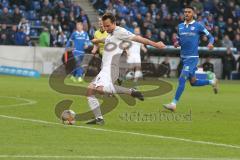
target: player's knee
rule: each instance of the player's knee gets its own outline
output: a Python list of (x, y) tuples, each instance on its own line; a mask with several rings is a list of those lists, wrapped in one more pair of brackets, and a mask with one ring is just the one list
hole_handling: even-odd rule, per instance
[(178, 80), (179, 82), (179, 84), (185, 84), (185, 83), (187, 79), (187, 75), (183, 74), (181, 74)]
[(96, 88), (96, 91), (100, 94), (104, 94), (104, 86), (100, 86)]
[(116, 89), (111, 85), (107, 85), (102, 88), (102, 89), (104, 93), (111, 94), (116, 93)]
[(87, 89), (86, 97), (87, 95), (87, 97), (90, 96), (94, 95), (94, 85), (92, 84), (90, 84)]

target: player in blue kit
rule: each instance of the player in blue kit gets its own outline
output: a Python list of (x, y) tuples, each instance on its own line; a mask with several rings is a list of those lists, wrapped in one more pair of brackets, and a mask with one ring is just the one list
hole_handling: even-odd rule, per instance
[[(88, 33), (84, 31), (83, 30), (83, 26), (82, 22), (77, 22), (76, 25), (76, 31), (73, 32), (66, 45), (66, 50), (71, 50), (73, 53), (74, 58), (76, 62), (76, 68), (73, 72), (73, 76), (70, 78), (74, 81), (82, 82), (83, 80), (84, 69), (81, 67), (81, 63), (83, 59), (85, 53), (84, 51), (88, 46), (91, 42), (89, 39)], [(73, 42), (73, 49), (71, 46), (71, 42)]]
[(176, 109), (176, 105), (180, 98), (184, 90), (186, 81), (189, 80), (191, 85), (193, 86), (197, 86), (212, 85), (213, 89), (216, 94), (218, 90), (217, 85), (218, 81), (215, 76), (212, 80), (208, 80), (196, 79), (195, 72), (197, 70), (197, 66), (199, 58), (198, 51), (199, 40), (200, 36), (205, 34), (208, 37), (209, 43), (207, 47), (211, 50), (214, 48), (213, 43), (214, 43), (214, 39), (213, 37), (204, 26), (197, 22), (193, 19), (194, 14), (194, 10), (193, 8), (189, 6), (184, 9), (185, 22), (178, 25), (178, 40), (174, 45), (176, 48), (180, 46), (181, 47), (180, 56), (181, 60), (183, 63), (183, 68), (181, 74), (179, 78), (179, 82), (177, 90), (175, 94), (175, 96), (172, 102), (168, 104), (164, 104), (163, 106), (167, 109), (173, 111), (177, 110)]

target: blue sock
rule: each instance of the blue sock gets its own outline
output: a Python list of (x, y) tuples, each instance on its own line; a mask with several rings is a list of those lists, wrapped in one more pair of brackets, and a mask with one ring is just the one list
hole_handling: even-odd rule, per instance
[(193, 84), (190, 85), (195, 86), (200, 86), (209, 85), (210, 83), (210, 81), (208, 80), (197, 79)]
[(182, 76), (180, 76), (179, 81), (178, 87), (176, 93), (175, 92), (175, 97), (172, 103), (175, 103), (176, 104), (179, 100), (183, 92), (185, 87), (186, 79)]

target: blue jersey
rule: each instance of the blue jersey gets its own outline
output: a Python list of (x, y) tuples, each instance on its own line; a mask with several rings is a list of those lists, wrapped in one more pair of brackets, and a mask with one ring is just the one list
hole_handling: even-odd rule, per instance
[(181, 49), (180, 53), (182, 58), (193, 57), (198, 57), (198, 48), (200, 36), (204, 34), (208, 37), (210, 43), (212, 44), (214, 43), (214, 39), (212, 35), (208, 32), (208, 30), (199, 23), (195, 21), (193, 21), (187, 25), (186, 23), (182, 23), (178, 25), (178, 40), (180, 47), (181, 45)]
[(88, 33), (87, 33), (83, 31), (80, 32), (76, 31), (72, 33), (71, 36), (66, 45), (66, 49), (67, 48), (71, 47), (71, 41), (73, 42), (73, 46), (74, 50), (72, 51), (75, 53), (83, 54), (84, 52), (84, 47), (87, 45), (88, 46), (90, 42), (89, 38)]

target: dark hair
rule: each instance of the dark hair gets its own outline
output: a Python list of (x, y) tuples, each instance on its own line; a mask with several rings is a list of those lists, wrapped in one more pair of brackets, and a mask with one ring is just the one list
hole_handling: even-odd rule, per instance
[(195, 10), (194, 7), (190, 6), (185, 6), (184, 9), (188, 9), (186, 8), (191, 9), (194, 11)]
[(102, 17), (103, 22), (104, 21), (108, 19), (110, 19), (112, 23), (116, 22), (116, 20), (115, 16), (111, 13), (105, 13)]
[(78, 19), (74, 22), (77, 23), (83, 23), (83, 21)]

